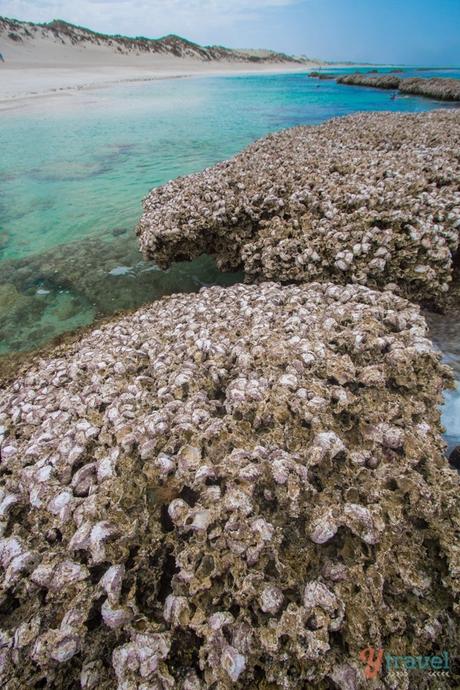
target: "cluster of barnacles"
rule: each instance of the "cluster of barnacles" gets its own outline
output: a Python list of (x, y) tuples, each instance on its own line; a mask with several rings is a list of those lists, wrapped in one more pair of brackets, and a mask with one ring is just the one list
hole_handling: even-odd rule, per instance
[[(286, 287), (267, 284), (204, 289), (198, 294), (167, 298), (92, 331), (68, 349), (35, 363), (0, 394), (0, 446), (2, 475), (0, 561), (2, 565), (0, 671), (5, 688), (46, 684), (53, 687), (204, 690), (208, 688), (322, 687), (327, 681), (342, 690), (363, 686), (358, 654), (371, 640), (384, 647), (403, 634), (406, 653), (452, 644), (450, 633), (458, 616), (459, 556), (455, 534), (458, 511), (458, 477), (444, 462), (437, 406), (451, 375), (431, 346), (419, 309), (389, 291), (378, 293), (356, 284), (344, 287), (323, 283)], [(397, 688), (401, 676), (378, 687)]]
[(194, 257), (206, 252), (214, 255), (220, 268), (243, 268), (249, 281), (268, 280), (303, 283), (317, 280), (363, 284), (376, 289), (390, 288), (418, 302), (443, 305), (451, 281), (460, 225), (460, 166), (456, 151), (460, 144), (459, 112), (439, 110), (423, 114), (364, 113), (329, 121), (317, 127), (298, 127), (267, 136), (233, 158), (197, 174), (177, 179), (151, 192), (144, 202), (144, 212), (138, 227), (141, 249), (160, 265), (167, 266), (178, 257)]

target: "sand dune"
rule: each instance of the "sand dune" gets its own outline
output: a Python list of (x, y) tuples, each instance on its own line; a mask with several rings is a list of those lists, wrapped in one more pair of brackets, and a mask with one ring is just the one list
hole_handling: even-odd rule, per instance
[(22, 99), (60, 94), (88, 88), (99, 87), (120, 81), (139, 80), (206, 74), (288, 71), (303, 71), (317, 63), (270, 51), (233, 50), (218, 46), (203, 47), (176, 36), (168, 36), (161, 39), (130, 38), (106, 36), (62, 22), (53, 22), (45, 26), (0, 18), (0, 50), (5, 62), (0, 62), (0, 101), (3, 105)]

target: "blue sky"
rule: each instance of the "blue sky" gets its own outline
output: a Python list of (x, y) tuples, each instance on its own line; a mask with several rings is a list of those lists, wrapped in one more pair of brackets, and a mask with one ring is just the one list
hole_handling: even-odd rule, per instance
[(460, 0), (140, 0), (0, 0), (0, 15), (39, 21), (61, 18), (104, 32), (155, 37), (169, 33), (177, 33), (204, 44), (216, 43), (234, 47), (263, 47), (327, 59), (433, 65), (460, 65)]

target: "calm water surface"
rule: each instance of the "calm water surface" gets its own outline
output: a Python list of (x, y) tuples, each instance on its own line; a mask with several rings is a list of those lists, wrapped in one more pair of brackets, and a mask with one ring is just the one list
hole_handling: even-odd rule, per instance
[[(36, 348), (59, 334), (93, 322), (98, 317), (141, 304), (173, 292), (198, 290), (202, 285), (231, 283), (242, 278), (241, 274), (221, 274), (207, 256), (187, 264), (176, 264), (166, 273), (141, 260), (133, 229), (141, 212), (141, 201), (150, 189), (180, 175), (197, 171), (235, 154), (253, 140), (272, 131), (299, 124), (317, 124), (329, 118), (359, 111), (384, 110), (413, 112), (430, 110), (443, 104), (421, 98), (399, 96), (391, 101), (391, 92), (338, 85), (334, 82), (312, 80), (304, 74), (294, 74), (175, 79), (117, 85), (102, 89), (66, 94), (38, 102), (26, 108), (16, 106), (0, 113), (0, 354)], [(460, 70), (408, 72), (418, 76), (460, 76)], [(449, 345), (446, 354), (460, 370), (460, 359)], [(460, 404), (454, 393), (449, 410), (460, 409)]]

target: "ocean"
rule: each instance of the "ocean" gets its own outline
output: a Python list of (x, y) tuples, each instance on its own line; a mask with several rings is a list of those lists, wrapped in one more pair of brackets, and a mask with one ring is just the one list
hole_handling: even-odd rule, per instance
[[(315, 125), (327, 119), (360, 111), (394, 111), (417, 112), (450, 105), (418, 97), (398, 96), (393, 100), (391, 92), (343, 85), (309, 78), (306, 73), (171, 79), (127, 83), (39, 100), (28, 108), (16, 107), (0, 112), (0, 354), (31, 350), (44, 345), (56, 336), (91, 323), (104, 316), (135, 307), (174, 292), (193, 291), (210, 284), (229, 284), (243, 279), (242, 274), (221, 274), (210, 257), (176, 265), (163, 272), (139, 255), (134, 229), (141, 212), (141, 201), (150, 189), (178, 176), (193, 173), (235, 154), (247, 145), (267, 133), (300, 124)], [(460, 403), (456, 392), (449, 395), (449, 432), (452, 436)], [(460, 77), (460, 70), (413, 70), (405, 75)], [(460, 356), (450, 338), (444, 354), (460, 373)], [(435, 341), (442, 347), (442, 325)], [(327, 73), (353, 71), (324, 69)]]

